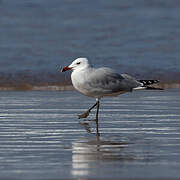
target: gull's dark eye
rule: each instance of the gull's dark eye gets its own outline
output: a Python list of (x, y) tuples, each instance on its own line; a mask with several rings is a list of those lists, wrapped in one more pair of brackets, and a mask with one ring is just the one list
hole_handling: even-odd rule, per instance
[(78, 65), (81, 63), (79, 62), (75, 63)]

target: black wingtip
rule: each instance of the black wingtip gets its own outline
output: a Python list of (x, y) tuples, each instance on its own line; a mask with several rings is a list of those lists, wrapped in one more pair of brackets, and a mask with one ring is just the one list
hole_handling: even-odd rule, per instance
[(159, 80), (139, 80), (139, 82), (143, 84), (145, 86), (153, 84), (160, 82)]

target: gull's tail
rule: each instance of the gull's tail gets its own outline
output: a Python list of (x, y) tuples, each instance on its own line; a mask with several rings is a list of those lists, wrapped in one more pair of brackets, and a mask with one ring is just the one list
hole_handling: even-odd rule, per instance
[(150, 86), (148, 86), (154, 84), (159, 82), (159, 80), (138, 80), (138, 82), (139, 82), (143, 85), (140, 87), (134, 88), (134, 90), (142, 89), (153, 90), (162, 90), (164, 89)]

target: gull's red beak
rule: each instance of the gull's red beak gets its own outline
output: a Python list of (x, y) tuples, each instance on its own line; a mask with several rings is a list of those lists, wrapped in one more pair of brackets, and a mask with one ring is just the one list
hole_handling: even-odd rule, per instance
[(70, 70), (72, 69), (70, 68), (68, 66), (64, 67), (61, 71), (62, 72), (64, 72)]

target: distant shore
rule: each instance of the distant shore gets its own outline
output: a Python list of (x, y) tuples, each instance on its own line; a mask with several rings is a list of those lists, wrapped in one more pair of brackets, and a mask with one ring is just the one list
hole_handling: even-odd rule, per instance
[[(6, 85), (0, 86), (0, 91), (70, 91), (74, 90), (74, 86), (73, 88), (72, 84), (43, 84), (39, 85), (29, 84), (19, 84), (15, 85)], [(161, 82), (163, 83), (159, 83), (152, 86), (153, 87), (165, 89), (174, 88), (180, 88), (180, 82)]]

